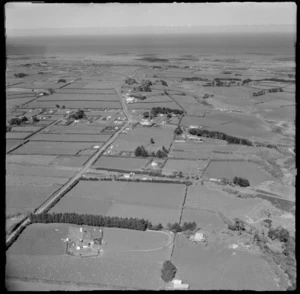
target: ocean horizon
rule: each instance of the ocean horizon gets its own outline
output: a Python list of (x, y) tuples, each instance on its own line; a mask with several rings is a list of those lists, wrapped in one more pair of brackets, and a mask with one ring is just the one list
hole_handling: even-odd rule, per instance
[(295, 34), (291, 32), (282, 32), (278, 33), (230, 33), (184, 34), (144, 35), (98, 35), (58, 36), (29, 36), (7, 37), (6, 42), (6, 54), (9, 55), (81, 55), (122, 54), (143, 55), (147, 54), (166, 55), (185, 55), (189, 54), (196, 55), (214, 54), (221, 55), (232, 55), (255, 54), (270, 55), (291, 56), (295, 56)]

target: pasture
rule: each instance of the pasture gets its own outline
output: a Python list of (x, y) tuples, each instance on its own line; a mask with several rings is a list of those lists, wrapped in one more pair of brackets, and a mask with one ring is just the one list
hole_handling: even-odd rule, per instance
[[(160, 278), (160, 270), (162, 262), (167, 259), (170, 254), (171, 236), (163, 232), (141, 231), (133, 231), (124, 229), (110, 228), (104, 228), (104, 239), (103, 252), (99, 257), (93, 258), (76, 258), (64, 254), (65, 244), (61, 239), (66, 238), (70, 224), (33, 224), (26, 228), (14, 244), (7, 250), (6, 275), (7, 278), (14, 277), (32, 279), (42, 279), (49, 282), (65, 283), (86, 283), (91, 284), (91, 288), (102, 286), (107, 286), (117, 289), (140, 289), (157, 290), (163, 286), (163, 282)], [(71, 225), (73, 227), (79, 228), (79, 226)]]
[(184, 208), (197, 209), (202, 210), (206, 210), (210, 212), (222, 212), (228, 217), (232, 218), (239, 217), (243, 218), (249, 211), (258, 204), (262, 202), (262, 200), (257, 198), (251, 199), (241, 199), (219, 190), (200, 185), (194, 186), (189, 186)]
[(87, 134), (82, 133), (80, 134), (60, 134), (42, 133), (38, 133), (40, 134), (36, 134), (30, 138), (30, 141), (49, 141), (56, 142), (54, 141), (61, 142), (86, 142), (84, 143), (91, 142), (106, 142), (111, 136), (112, 135), (107, 135)]
[(16, 149), (11, 154), (20, 154), (29, 155), (33, 154), (40, 155), (75, 155), (82, 150), (90, 150), (96, 153), (96, 149), (92, 148), (97, 145), (101, 147), (102, 143), (96, 142), (92, 143), (92, 142), (85, 143), (81, 142), (75, 144), (71, 142), (54, 142), (46, 141), (48, 142), (38, 141), (33, 141), (27, 143)]
[(92, 165), (96, 168), (111, 169), (118, 169), (132, 171), (136, 170), (140, 170), (148, 164), (149, 159), (139, 158), (134, 158), (116, 157), (112, 157), (102, 156)]
[(258, 165), (254, 163), (240, 160), (242, 161), (211, 161), (209, 165), (204, 174), (205, 178), (226, 178), (232, 180), (236, 176), (248, 179), (250, 186), (255, 186), (260, 184), (265, 181), (272, 180), (272, 176), (265, 171), (261, 169)]
[(172, 261), (177, 268), (176, 277), (189, 284), (191, 290), (254, 290), (258, 291), (269, 290), (284, 290), (278, 286), (275, 279), (276, 277), (272, 269), (269, 264), (258, 256), (249, 252), (227, 248), (221, 243), (210, 248), (210, 243), (207, 248), (200, 245), (193, 244), (182, 234), (176, 235), (175, 248), (172, 257)]

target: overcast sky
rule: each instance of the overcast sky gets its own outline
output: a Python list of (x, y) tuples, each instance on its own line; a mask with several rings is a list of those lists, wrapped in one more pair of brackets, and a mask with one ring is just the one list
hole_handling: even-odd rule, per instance
[(124, 4), (71, 4), (17, 3), (12, 2), (5, 5), (5, 24), (7, 30), (30, 29), (52, 29), (85, 28), (134, 27), (177, 26), (224, 26), (257, 25), (266, 25), (270, 24), (275, 25), (287, 24), (292, 25), (296, 25), (296, 6), (294, 2), (254, 3), (190, 3)]

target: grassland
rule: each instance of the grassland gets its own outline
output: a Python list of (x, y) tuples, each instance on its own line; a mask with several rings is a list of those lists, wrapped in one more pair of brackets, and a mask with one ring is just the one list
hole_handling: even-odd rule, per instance
[[(7, 250), (6, 271), (7, 289), (93, 290), (102, 289), (127, 290), (158, 290), (167, 288), (160, 277), (161, 266), (165, 260), (171, 260), (177, 268), (176, 277), (189, 284), (191, 290), (286, 290), (290, 282), (279, 267), (266, 258), (262, 260), (262, 253), (253, 236), (263, 239), (269, 232), (262, 220), (270, 219), (273, 227), (283, 225), (295, 236), (295, 160), (294, 153), (295, 85), (293, 78), (294, 65), (283, 57), (277, 60), (272, 55), (212, 56), (199, 54), (182, 56), (154, 55), (137, 56), (128, 54), (111, 54), (86, 58), (65, 56), (52, 58), (24, 57), (7, 58), (6, 122), (15, 117), (36, 117), (39, 121), (10, 126), (6, 133), (6, 222), (7, 239), (17, 231), (20, 235)], [(197, 227), (206, 237), (206, 244), (192, 243), (187, 237), (194, 232), (172, 233), (167, 229), (141, 232), (115, 228), (104, 228), (103, 252), (96, 258), (75, 258), (65, 254), (65, 243), (61, 240), (66, 238), (69, 224), (28, 225), (23, 232), (17, 230), (29, 212), (35, 212), (39, 206), (41, 211), (81, 213), (107, 216), (143, 218), (167, 228), (169, 223), (196, 222)], [(230, 144), (219, 138), (202, 138), (190, 136), (189, 129), (195, 125), (213, 132), (217, 131), (253, 142), (253, 146)], [(146, 100), (127, 104), (123, 95), (132, 93), (143, 79), (152, 81), (151, 92), (135, 92), (145, 96)], [(144, 113), (154, 107), (165, 107), (184, 111), (182, 116), (159, 115), (155, 117), (144, 118)], [(168, 152), (163, 159), (135, 157), (135, 149), (142, 144), (148, 152), (156, 152), (164, 146)], [(228, 225), (236, 216), (253, 228), (251, 234), (229, 230)], [(244, 188), (219, 182), (222, 177), (231, 180), (235, 175), (249, 180), (251, 186)], [(282, 87), (283, 91), (253, 97), (254, 92)], [(68, 116), (80, 109), (84, 111), (85, 117), (72, 122)], [(53, 93), (41, 96), (36, 94), (46, 89), (53, 89)], [(46, 205), (54, 194), (59, 196), (58, 202)], [(125, 82), (129, 75), (137, 81), (133, 86)], [(28, 76), (17, 78), (13, 74), (23, 72)], [(178, 125), (182, 128), (182, 134), (173, 133)], [(230, 83), (230, 79), (240, 79), (240, 84)], [(221, 80), (227, 85), (216, 85)], [(143, 126), (144, 121), (149, 121), (149, 126)], [(57, 82), (63, 78), (67, 83)]]

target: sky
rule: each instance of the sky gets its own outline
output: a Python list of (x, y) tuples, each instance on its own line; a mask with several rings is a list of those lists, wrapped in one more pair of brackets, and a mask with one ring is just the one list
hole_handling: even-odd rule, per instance
[(22, 30), (40, 31), (46, 29), (50, 30), (85, 29), (92, 28), (102, 30), (109, 28), (130, 28), (181, 27), (191, 28), (199, 26), (212, 26), (216, 27), (237, 26), (296, 25), (296, 4), (292, 2), (261, 2), (255, 3), (251, 2), (223, 3), (139, 3), (128, 4), (112, 3), (98, 4), (56, 4), (12, 2), (5, 5), (5, 26), (7, 31)]

